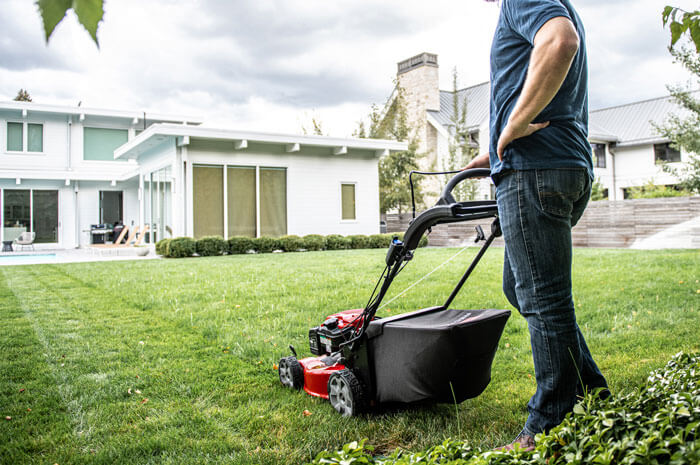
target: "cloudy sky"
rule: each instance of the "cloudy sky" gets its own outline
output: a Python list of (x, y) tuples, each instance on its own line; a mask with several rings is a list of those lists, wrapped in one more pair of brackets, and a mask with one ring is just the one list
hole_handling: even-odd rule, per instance
[[(71, 12), (57, 28), (47, 46), (44, 40), (40, 18), (32, 0), (4, 0), (0, 13), (0, 101), (12, 100), (20, 88), (28, 89), (35, 102), (108, 108), (191, 115), (205, 119), (210, 126), (297, 133), (315, 116), (329, 135), (349, 136), (374, 103), (382, 104), (392, 91), (397, 62), (425, 51), (439, 54), (441, 89), (450, 90), (452, 69), (457, 68), (461, 87), (485, 82), (489, 74), (488, 51), (498, 15), (499, 5), (478, 0), (105, 0), (105, 18), (99, 29), (99, 50)], [(665, 95), (667, 83), (684, 83), (690, 78), (680, 66), (673, 64), (666, 48), (670, 39), (661, 26), (661, 12), (666, 2), (688, 9), (697, 9), (697, 0), (573, 0), (587, 28), (592, 109)]]

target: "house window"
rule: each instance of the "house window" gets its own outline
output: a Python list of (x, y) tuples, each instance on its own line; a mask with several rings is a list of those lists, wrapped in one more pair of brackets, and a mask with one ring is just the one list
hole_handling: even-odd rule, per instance
[(227, 167), (227, 182), (228, 236), (239, 236), (256, 237), (256, 171), (255, 167)]
[(341, 216), (342, 220), (355, 220), (356, 218), (355, 184), (347, 183), (342, 183), (341, 186)]
[(260, 168), (260, 232), (261, 236), (268, 236), (275, 237), (282, 236), (287, 234), (287, 228), (286, 169), (282, 168)]
[(670, 146), (669, 142), (664, 144), (655, 144), (654, 146), (655, 162), (659, 163), (676, 162), (680, 162), (681, 160), (680, 152), (674, 148)]
[(194, 220), (194, 234), (195, 238), (212, 235), (224, 236), (223, 183), (223, 166), (193, 166), (193, 180), (194, 202), (193, 210)]
[[(287, 234), (287, 174), (285, 168), (220, 166), (193, 165), (193, 186), (194, 200), (193, 211), (194, 221), (193, 230), (196, 238), (208, 235), (224, 236), (226, 230), (228, 236), (240, 235), (252, 237), (261, 236), (279, 237)], [(226, 209), (224, 209), (224, 194), (226, 198)], [(224, 169), (226, 169), (226, 178), (224, 181)]]
[(84, 141), (83, 150), (84, 150), (83, 159), (93, 161), (115, 161), (114, 156), (114, 150), (128, 141), (128, 130), (93, 128), (86, 127), (83, 131), (83, 137)]
[[(7, 151), (20, 152), (32, 152), (39, 153), (43, 152), (43, 124), (35, 123), (7, 122)], [(26, 132), (26, 141), (25, 139)]]
[(592, 144), (593, 148), (595, 167), (600, 168), (606, 168), (606, 148), (605, 144), (594, 143), (596, 144)]
[(5, 189), (2, 196), (3, 204), (2, 216), (3, 232), (3, 240), (9, 241), (15, 239), (25, 232), (35, 232), (36, 235), (34, 241), (38, 243), (58, 243), (58, 190), (25, 190)]

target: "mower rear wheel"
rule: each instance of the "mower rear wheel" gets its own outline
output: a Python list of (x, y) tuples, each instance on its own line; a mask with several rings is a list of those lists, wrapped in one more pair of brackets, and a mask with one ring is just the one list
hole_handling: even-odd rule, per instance
[(349, 369), (344, 369), (333, 372), (329, 378), (328, 385), (328, 390), (329, 400), (332, 406), (342, 415), (348, 417), (356, 415), (363, 410), (366, 402), (364, 390), (361, 383), (353, 373)]
[(283, 385), (293, 389), (301, 389), (304, 384), (304, 375), (302, 366), (294, 356), (289, 356), (280, 359), (278, 368), (279, 370), (279, 379)]

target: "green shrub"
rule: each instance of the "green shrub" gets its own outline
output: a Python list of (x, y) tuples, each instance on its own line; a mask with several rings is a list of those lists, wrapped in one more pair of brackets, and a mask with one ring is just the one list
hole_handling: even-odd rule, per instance
[(325, 246), (325, 240), (323, 236), (314, 234), (310, 234), (312, 235), (307, 235), (303, 237), (303, 248), (309, 251), (316, 251), (323, 250)]
[(156, 243), (155, 248), (156, 254), (162, 256), (167, 256), (168, 252), (169, 244), (172, 239), (168, 238), (164, 239), (162, 239)]
[(326, 236), (325, 240), (326, 244), (326, 250), (336, 250), (349, 249), (351, 245), (350, 241), (347, 237), (336, 234)]
[(369, 236), (368, 239), (369, 248), (388, 248), (392, 240), (392, 236), (387, 234), (375, 234)]
[(259, 237), (252, 240), (253, 244), (253, 249), (258, 253), (269, 253), (281, 249), (281, 245), (279, 239), (265, 236)]
[(369, 240), (368, 236), (364, 235), (353, 235), (347, 236), (350, 241), (352, 249), (365, 249), (369, 247)]
[(222, 255), (228, 251), (228, 242), (219, 236), (206, 236), (196, 240), (196, 253), (201, 256), (215, 256)]
[(194, 239), (187, 237), (180, 237), (170, 240), (168, 246), (167, 257), (172, 258), (177, 258), (190, 257), (195, 253), (196, 249), (195, 243)]
[(689, 465), (700, 463), (700, 354), (678, 353), (665, 367), (651, 373), (645, 385), (628, 392), (601, 399), (597, 392), (587, 393), (566, 417), (562, 423), (545, 434), (538, 434), (535, 449), (529, 452), (518, 450), (497, 452), (492, 450), (475, 448), (462, 441), (449, 439), (424, 451), (410, 452), (398, 449), (389, 456), (373, 456), (373, 448), (362, 441), (355, 441), (334, 452), (325, 451), (318, 454), (312, 464), (331, 463), (360, 463), (380, 465), (419, 464), (432, 465), (442, 464), (519, 465), (539, 463), (553, 465), (563, 465), (571, 463), (588, 464), (644, 463)]
[(228, 239), (228, 249), (230, 254), (244, 254), (251, 250), (254, 250), (253, 238), (244, 236), (234, 236)]
[(429, 241), (428, 237), (427, 235), (423, 235), (419, 241), (418, 247), (425, 247), (428, 245)]
[(280, 245), (282, 250), (286, 252), (295, 252), (303, 248), (304, 244), (302, 238), (296, 235), (286, 235), (288, 236), (283, 236), (279, 238)]

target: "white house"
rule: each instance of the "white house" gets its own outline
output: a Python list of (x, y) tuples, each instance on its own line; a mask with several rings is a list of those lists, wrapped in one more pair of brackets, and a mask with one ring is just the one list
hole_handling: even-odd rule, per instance
[(25, 230), (35, 232), (38, 246), (67, 248), (89, 245), (95, 240), (94, 225), (110, 225), (120, 221), (129, 226), (150, 227), (145, 242), (153, 243), (163, 237), (218, 235), (225, 237), (296, 234), (371, 234), (379, 231), (378, 158), (389, 151), (405, 150), (406, 144), (390, 141), (289, 135), (201, 128), (199, 119), (134, 112), (45, 105), (25, 102), (7, 102), (0, 105), (0, 240), (12, 240)]
[[(689, 154), (677, 151), (669, 146), (669, 140), (658, 135), (653, 123), (662, 124), (670, 114), (684, 115), (683, 110), (674, 103), (669, 96), (655, 99), (591, 111), (589, 115), (589, 137), (595, 156), (595, 175), (609, 194), (609, 200), (623, 199), (629, 187), (647, 185), (651, 180), (654, 184), (672, 185), (678, 182), (674, 177), (664, 172), (660, 165), (667, 162), (679, 166), (688, 160)], [(438, 170), (445, 169), (450, 142), (454, 133), (454, 92), (439, 90), (439, 71), (437, 54), (424, 53), (398, 63), (397, 86), (403, 88), (409, 122), (416, 129), (419, 142), (419, 153), (427, 154), (421, 161), (421, 168)], [(456, 91), (460, 107), (466, 101), (466, 124), (473, 144), (482, 153), (488, 151), (489, 137), (489, 110), (490, 82), (485, 82)], [(487, 180), (480, 185), (479, 198), (493, 198), (493, 189)], [(396, 88), (387, 102), (387, 108), (392, 104), (397, 95)], [(439, 187), (429, 184), (427, 190), (437, 192)]]

